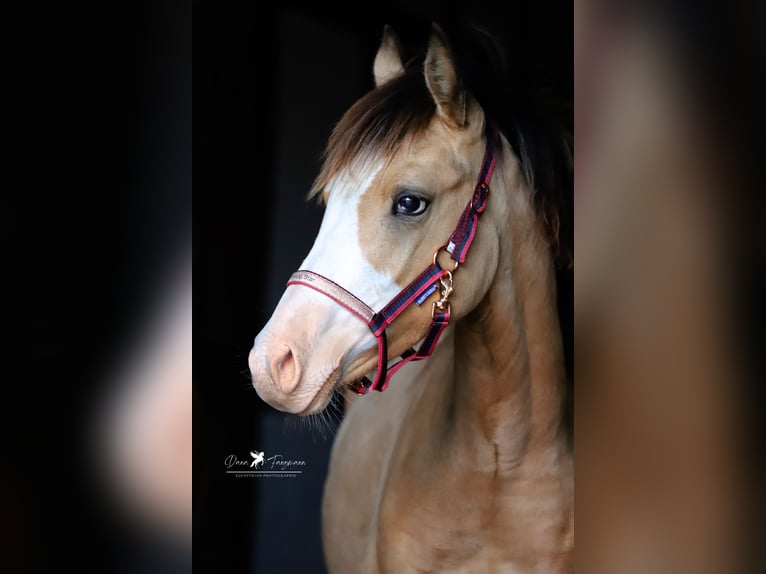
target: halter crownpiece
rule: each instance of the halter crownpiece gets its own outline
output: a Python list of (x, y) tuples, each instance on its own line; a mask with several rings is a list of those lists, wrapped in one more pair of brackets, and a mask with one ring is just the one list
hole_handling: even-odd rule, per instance
[[(297, 270), (287, 282), (287, 286), (300, 285), (310, 288), (328, 297), (365, 322), (376, 339), (378, 347), (378, 364), (374, 380), (364, 377), (353, 382), (350, 387), (361, 396), (371, 389), (382, 391), (386, 389), (392, 376), (406, 363), (430, 357), (442, 333), (449, 323), (451, 315), (450, 295), (453, 291), (453, 274), (464, 260), (476, 233), (479, 216), (486, 208), (490, 190), (489, 185), (496, 162), (496, 148), (499, 138), (498, 131), (488, 122), (486, 149), (478, 181), (470, 201), (463, 211), (447, 243), (435, 251), (432, 263), (425, 269), (378, 312), (374, 310), (346, 289), (326, 277), (308, 270)], [(408, 349), (395, 364), (389, 367), (386, 328), (413, 302), (420, 305), (438, 290), (441, 298), (432, 305), (432, 322), (428, 332), (417, 351), (413, 348)], [(455, 264), (451, 270), (444, 270), (437, 261), (438, 255), (443, 250), (449, 253)]]

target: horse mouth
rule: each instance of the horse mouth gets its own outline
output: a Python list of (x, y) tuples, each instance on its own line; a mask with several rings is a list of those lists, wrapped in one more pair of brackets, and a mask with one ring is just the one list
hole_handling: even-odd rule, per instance
[(368, 359), (355, 364), (353, 361), (351, 365), (340, 365), (333, 370), (317, 392), (306, 408), (295, 414), (298, 416), (306, 416), (320, 412), (326, 407), (330, 400), (335, 388), (350, 389), (357, 393), (356, 387), (360, 381), (364, 379), (366, 374), (373, 372), (376, 367), (377, 357), (374, 359)]
[(327, 406), (339, 380), (340, 380), (343, 370), (342, 365), (338, 365), (330, 374), (307, 407), (303, 410), (297, 413), (297, 416), (307, 416), (321, 411)]
[(359, 357), (349, 365), (346, 370), (345, 377), (339, 384), (342, 388), (351, 390), (357, 394), (366, 394), (359, 392), (360, 387), (366, 387), (370, 385), (370, 381), (374, 378), (378, 365), (378, 357), (376, 353), (374, 357)]

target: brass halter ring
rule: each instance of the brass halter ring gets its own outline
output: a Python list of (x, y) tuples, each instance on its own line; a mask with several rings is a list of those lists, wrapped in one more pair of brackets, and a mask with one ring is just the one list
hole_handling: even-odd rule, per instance
[[(447, 244), (443, 244), (445, 245), (440, 246), (435, 252), (433, 256), (433, 264), (437, 265), (437, 259), (439, 254), (443, 249), (446, 253), (446, 250)], [(454, 265), (452, 269), (447, 271), (454, 272), (458, 269), (459, 265), (459, 261), (454, 261)]]

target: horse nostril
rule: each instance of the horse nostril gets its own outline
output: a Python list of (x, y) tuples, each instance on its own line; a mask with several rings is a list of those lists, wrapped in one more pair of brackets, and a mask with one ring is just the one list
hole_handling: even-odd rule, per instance
[(294, 357), (292, 351), (288, 348), (286, 353), (280, 360), (277, 366), (277, 368), (280, 373), (281, 377), (288, 380), (292, 380), (294, 373)]
[(291, 392), (297, 385), (299, 378), (299, 371), (297, 362), (291, 348), (285, 345), (283, 352), (277, 355), (275, 359), (272, 363), (272, 376), (274, 381), (283, 392)]

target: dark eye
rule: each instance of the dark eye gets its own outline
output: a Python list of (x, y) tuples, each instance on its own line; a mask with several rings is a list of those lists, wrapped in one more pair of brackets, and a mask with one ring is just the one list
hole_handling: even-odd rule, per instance
[(429, 204), (429, 201), (419, 196), (411, 194), (404, 194), (397, 198), (394, 205), (394, 213), (409, 216), (418, 216), (425, 212)]

